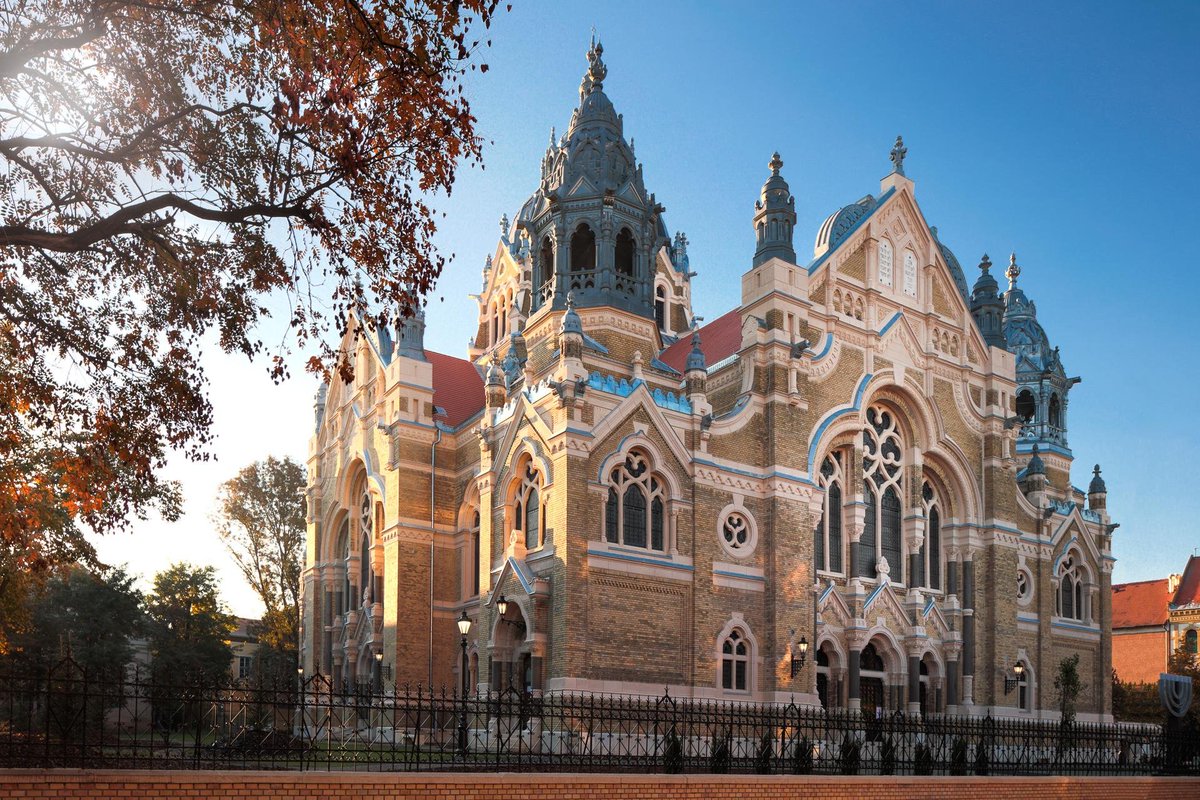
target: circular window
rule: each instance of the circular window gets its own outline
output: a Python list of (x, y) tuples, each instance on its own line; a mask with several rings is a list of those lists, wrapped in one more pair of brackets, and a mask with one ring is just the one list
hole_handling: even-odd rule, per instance
[(753, 521), (747, 512), (742, 507), (728, 507), (721, 516), (721, 520), (718, 531), (720, 542), (725, 551), (736, 558), (744, 558), (752, 553), (756, 545), (756, 531)]
[(1022, 606), (1027, 605), (1031, 602), (1033, 594), (1033, 585), (1031, 577), (1027, 570), (1022, 569), (1017, 572), (1017, 597), (1018, 601)]

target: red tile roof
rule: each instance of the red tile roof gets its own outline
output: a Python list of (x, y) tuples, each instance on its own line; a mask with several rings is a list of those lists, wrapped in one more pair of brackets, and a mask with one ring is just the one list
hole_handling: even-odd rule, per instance
[[(701, 346), (707, 365), (711, 366), (737, 352), (741, 345), (742, 320), (738, 309), (734, 309), (700, 328)], [(675, 343), (663, 351), (658, 359), (682, 373), (685, 369), (687, 357), (691, 350), (691, 334), (685, 334)]]
[(1173, 606), (1184, 606), (1196, 604), (1200, 604), (1200, 556), (1191, 556), (1188, 561), (1173, 600)]
[(1168, 589), (1168, 578), (1112, 585), (1112, 629), (1124, 628), (1161, 626), (1167, 621), (1169, 596)]
[(446, 416), (436, 418), (450, 427), (458, 427), (485, 407), (484, 382), (472, 362), (426, 349), (425, 354), (433, 368), (434, 404), (446, 410)]

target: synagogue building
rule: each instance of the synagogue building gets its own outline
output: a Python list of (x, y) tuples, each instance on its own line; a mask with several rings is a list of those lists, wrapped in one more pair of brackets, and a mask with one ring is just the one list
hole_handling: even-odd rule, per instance
[(464, 358), (426, 350), (420, 312), (392, 330), (350, 331), (342, 345), (356, 353), (353, 382), (334, 377), (318, 394), (308, 464), (308, 533), (301, 654), (304, 672), (355, 683), (382, 678), (402, 684), (460, 685), (460, 615), (471, 619), (466, 678), (473, 690), (514, 686), (534, 692), (600, 692), (811, 704), (868, 711), (1054, 717), (1054, 673), (1063, 660), (1077, 654), (1084, 684), (1080, 720), (1110, 719), (1112, 523), (1098, 466), (1085, 491), (1072, 484), (1069, 397), (1077, 383), (1043, 328), (1021, 278), (1052, 266), (980, 258), (972, 280), (921, 211), (899, 137), (879, 186), (827, 216), (807, 253), (782, 158), (770, 157), (760, 196), (747, 199), (746, 267), (726, 313), (701, 325), (693, 314), (687, 237), (671, 231), (604, 86), (603, 47), (595, 44), (570, 123), (542, 155), (540, 181), (511, 221), (505, 217), (477, 297), (478, 328)]

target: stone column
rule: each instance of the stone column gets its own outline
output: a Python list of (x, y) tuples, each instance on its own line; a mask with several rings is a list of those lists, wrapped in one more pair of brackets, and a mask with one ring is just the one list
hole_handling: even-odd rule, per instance
[(962, 564), (963, 602), (963, 648), (962, 661), (963, 683), (962, 701), (964, 705), (973, 705), (973, 683), (975, 671), (975, 621), (973, 616), (975, 579), (973, 559), (969, 554)]
[(909, 715), (916, 716), (920, 715), (920, 657), (910, 650), (908, 656), (908, 698), (906, 711)]
[(847, 708), (853, 711), (858, 711), (861, 707), (860, 661), (861, 657), (861, 647), (848, 650), (847, 680)]
[(958, 699), (959, 660), (961, 645), (956, 642), (945, 643), (944, 649), (947, 673), (946, 678), (946, 713), (951, 714), (957, 713)]

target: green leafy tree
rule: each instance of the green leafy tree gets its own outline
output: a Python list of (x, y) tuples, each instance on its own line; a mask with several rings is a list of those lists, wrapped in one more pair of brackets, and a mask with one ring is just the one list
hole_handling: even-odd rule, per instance
[(31, 597), (28, 630), (17, 639), (21, 660), (39, 670), (47, 669), (68, 657), (93, 680), (112, 681), (121, 679), (133, 656), (132, 638), (143, 632), (142, 596), (134, 586), (134, 579), (119, 567), (96, 573), (82, 566), (72, 566), (51, 578)]
[(1086, 687), (1079, 674), (1079, 654), (1074, 654), (1060, 661), (1056, 671), (1053, 684), (1058, 700), (1063, 728), (1068, 728), (1074, 723), (1076, 712), (1076, 702)]
[(229, 636), (236, 626), (236, 619), (226, 612), (220, 599), (215, 570), (212, 566), (198, 567), (184, 563), (178, 563), (157, 574), (146, 600), (153, 675), (156, 684), (188, 687), (217, 685), (229, 676), (232, 657)]
[(306, 530), (305, 509), (302, 494), (306, 481), (304, 468), (289, 458), (281, 460), (271, 458), (250, 464), (222, 486), (219, 494), (218, 533), (248, 583), (263, 603), (265, 614), (258, 633), (260, 642), (289, 667), (294, 666), (299, 636), (300, 602), (300, 574), (303, 566)]

